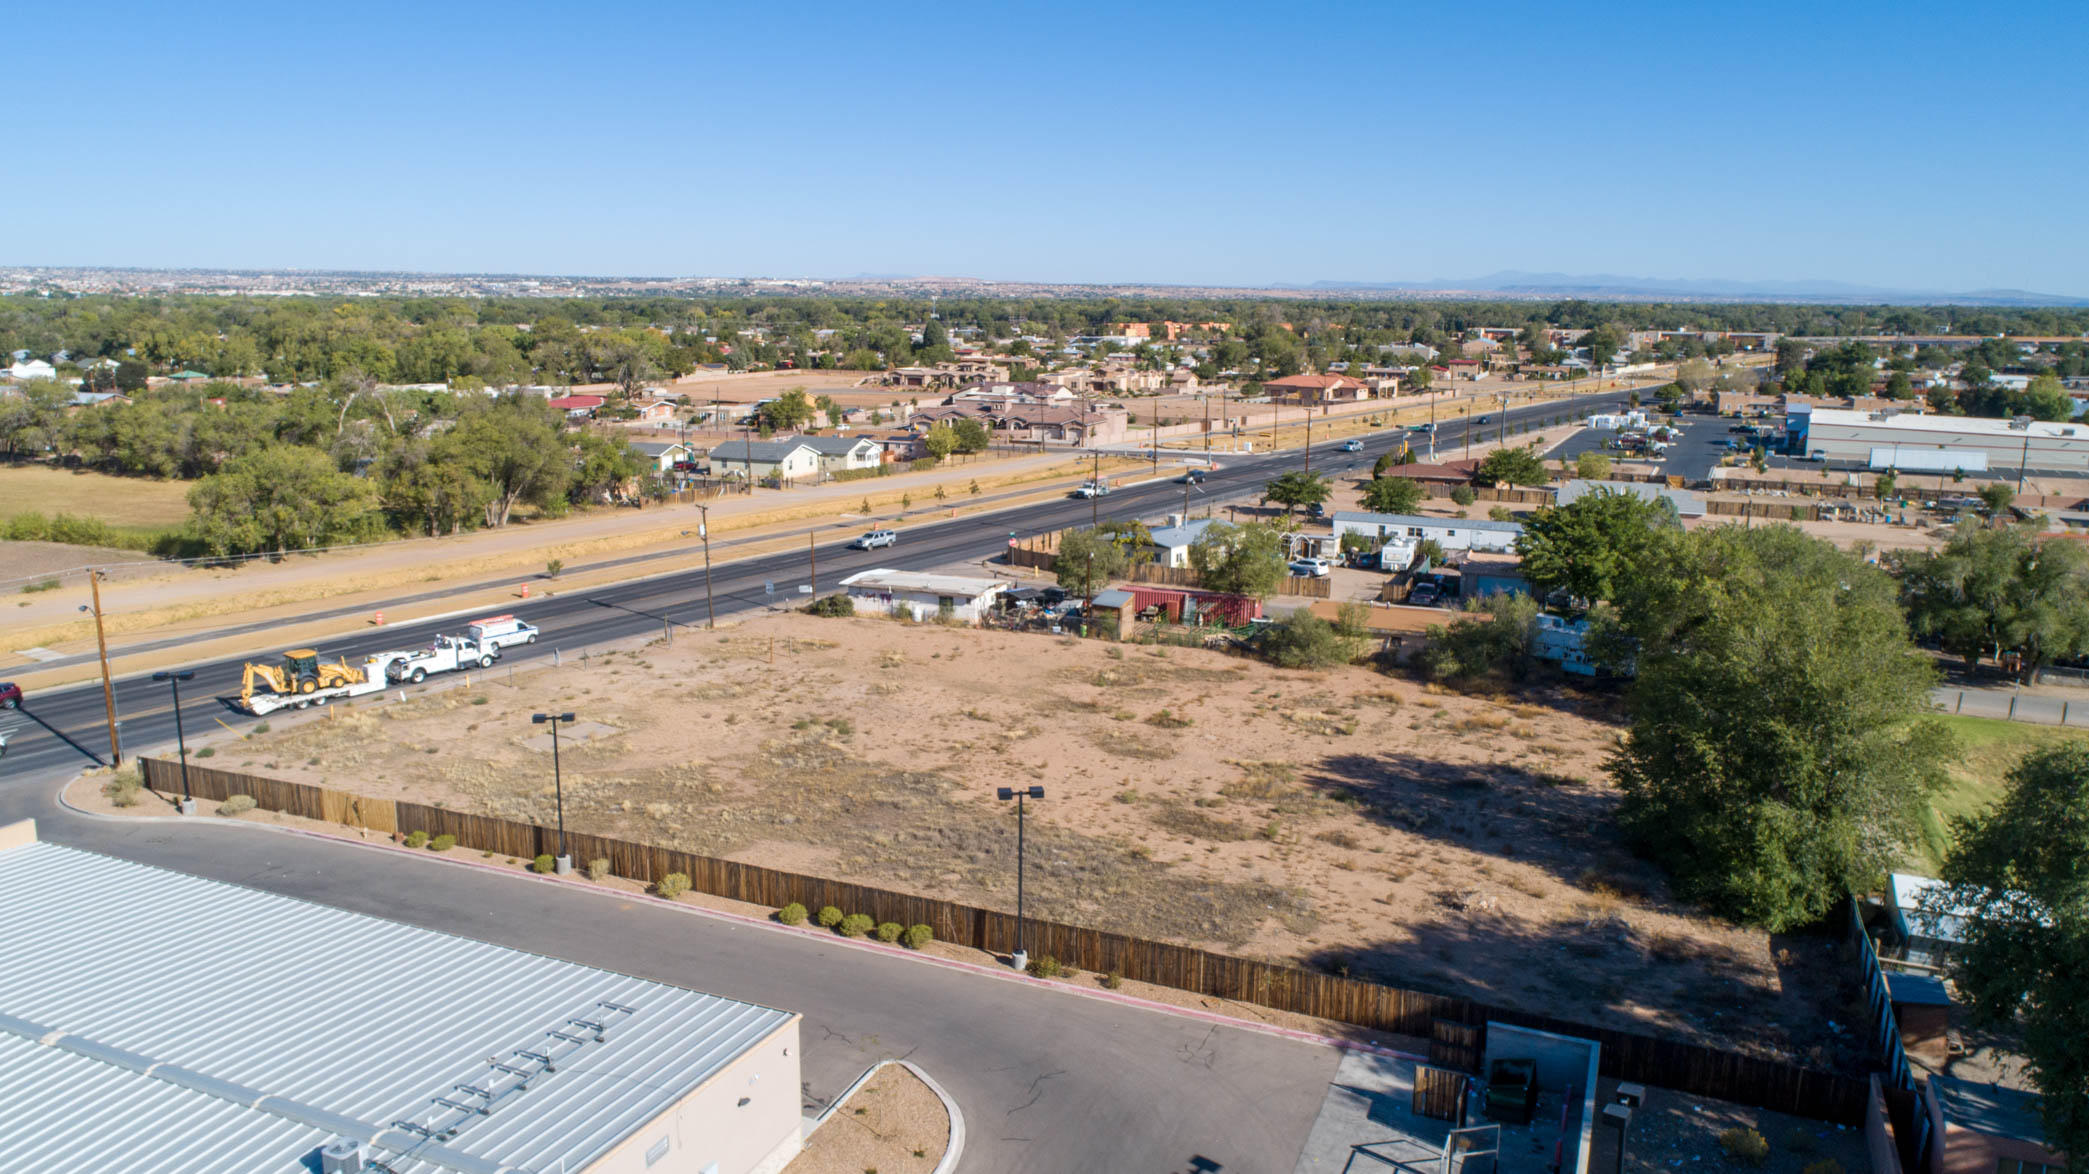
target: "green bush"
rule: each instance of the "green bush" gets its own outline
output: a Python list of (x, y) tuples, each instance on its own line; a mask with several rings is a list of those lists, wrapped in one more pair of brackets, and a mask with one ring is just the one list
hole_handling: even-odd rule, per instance
[(1120, 971), (1113, 970), (1101, 977), (1101, 985), (1107, 989), (1115, 990), (1122, 988), (1124, 977)]
[(920, 950), (935, 939), (932, 928), (925, 924), (916, 924), (907, 928), (902, 935), (902, 944), (911, 949)]
[(418, 830), (408, 833), (404, 841), (405, 846), (416, 849), (421, 848), (428, 844), (430, 837), (425, 831)]
[(550, 874), (556, 870), (556, 858), (549, 853), (536, 855), (530, 866), (532, 870), (540, 874)]
[(1054, 956), (1047, 954), (1031, 959), (1025, 969), (1032, 976), (1046, 979), (1059, 977), (1066, 973), (1066, 969)]
[(816, 920), (821, 927), (832, 929), (839, 925), (843, 918), (841, 911), (836, 907), (829, 905), (820, 908), (817, 913)]
[(229, 797), (217, 807), (217, 814), (224, 816), (235, 816), (256, 808), (257, 802), (251, 795), (241, 794), (236, 794)]
[(894, 922), (885, 922), (877, 925), (875, 935), (879, 941), (887, 943), (896, 943), (904, 932), (904, 927)]
[(657, 892), (660, 896), (673, 900), (690, 889), (690, 878), (685, 874), (677, 872), (668, 874), (660, 879), (655, 886)]
[(1451, 494), (1451, 500), (1459, 506), (1470, 506), (1477, 500), (1475, 491), (1469, 486), (1460, 485), (1454, 488)]
[(1751, 1166), (1761, 1166), (1769, 1157), (1769, 1144), (1762, 1134), (1752, 1128), (1734, 1127), (1721, 1132), (1718, 1136), (1719, 1143), (1731, 1159), (1739, 1163)]
[(590, 880), (599, 882), (607, 878), (610, 874), (611, 864), (607, 858), (595, 858), (588, 861), (586, 867), (586, 873)]
[(206, 758), (214, 756), (216, 752), (215, 747), (205, 746), (193, 752), (193, 756), (199, 758)]
[(855, 614), (852, 597), (845, 593), (837, 593), (814, 601), (804, 609), (806, 613), (817, 616), (830, 617), (847, 617)]
[(836, 928), (845, 936), (861, 938), (870, 933), (875, 925), (875, 920), (868, 915), (859, 913), (853, 913), (844, 917)]
[(795, 902), (791, 902), (779, 909), (776, 916), (779, 921), (786, 925), (796, 926), (804, 924), (808, 918), (808, 912), (803, 904)]
[(430, 840), (428, 845), (430, 850), (438, 852), (448, 851), (456, 846), (457, 836), (446, 833), (437, 836)]

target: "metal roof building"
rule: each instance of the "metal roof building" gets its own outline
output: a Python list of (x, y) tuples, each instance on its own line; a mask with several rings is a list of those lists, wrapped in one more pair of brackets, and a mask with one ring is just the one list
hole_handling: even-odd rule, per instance
[(121, 1169), (131, 1173), (241, 1170), (266, 1174), (364, 1170), (397, 1174), (540, 1174), (644, 1170), (651, 1174), (756, 1174), (780, 1169), (797, 1151), (801, 1113), (795, 1014), (37, 841), (17, 824), (0, 835), (0, 1038), (1, 1170)]

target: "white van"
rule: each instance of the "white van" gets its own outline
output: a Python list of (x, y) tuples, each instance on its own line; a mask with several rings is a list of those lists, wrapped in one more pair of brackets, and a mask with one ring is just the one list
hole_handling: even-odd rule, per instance
[(500, 649), (510, 645), (536, 643), (539, 629), (508, 614), (473, 620), (467, 627), (467, 636), (482, 648), (490, 650), (497, 656)]

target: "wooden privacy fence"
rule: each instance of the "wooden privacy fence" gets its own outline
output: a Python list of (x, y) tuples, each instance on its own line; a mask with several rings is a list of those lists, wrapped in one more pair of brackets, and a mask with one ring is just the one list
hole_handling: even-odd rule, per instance
[[(1490, 1020), (1595, 1040), (1600, 1044), (1603, 1075), (1852, 1126), (1862, 1124), (1869, 1087), (1864, 1080), (1696, 1044), (1575, 1023), (1507, 1008), (1076, 926), (1029, 919), (1024, 943), (1033, 956), (1049, 955), (1070, 966), (1402, 1035), (1430, 1038), (1439, 1033), (1438, 1020), (1477, 1026)], [(679, 872), (700, 892), (772, 908), (795, 902), (813, 910), (829, 905), (883, 922), (929, 925), (940, 940), (990, 952), (1011, 953), (1016, 943), (1016, 918), (1010, 913), (569, 830), (567, 850), (578, 862), (606, 858), (614, 875), (648, 884)], [(190, 789), (200, 798), (222, 801), (234, 794), (250, 794), (262, 808), (390, 833), (451, 834), (460, 846), (524, 860), (557, 851), (556, 829), (409, 802), (359, 797), (314, 786), (190, 766)], [(144, 780), (154, 790), (180, 789), (180, 767), (163, 759), (139, 758)]]

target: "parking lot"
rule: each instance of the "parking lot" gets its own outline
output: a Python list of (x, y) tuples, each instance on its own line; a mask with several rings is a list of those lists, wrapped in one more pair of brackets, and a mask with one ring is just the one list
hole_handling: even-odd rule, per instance
[[(1675, 429), (1679, 434), (1659, 458), (1643, 457), (1607, 447), (1620, 433), (1611, 430), (1583, 429), (1546, 453), (1548, 459), (1572, 460), (1583, 452), (1596, 451), (1614, 458), (1657, 463), (1664, 477), (1681, 477), (1685, 485), (1695, 485), (1710, 479), (1712, 471), (1729, 451), (1727, 443), (1740, 437), (1731, 429), (1735, 421), (1727, 418), (1696, 415), (1665, 417), (1650, 414), (1650, 419)], [(1813, 466), (1771, 453), (1767, 457), (1772, 468)]]

